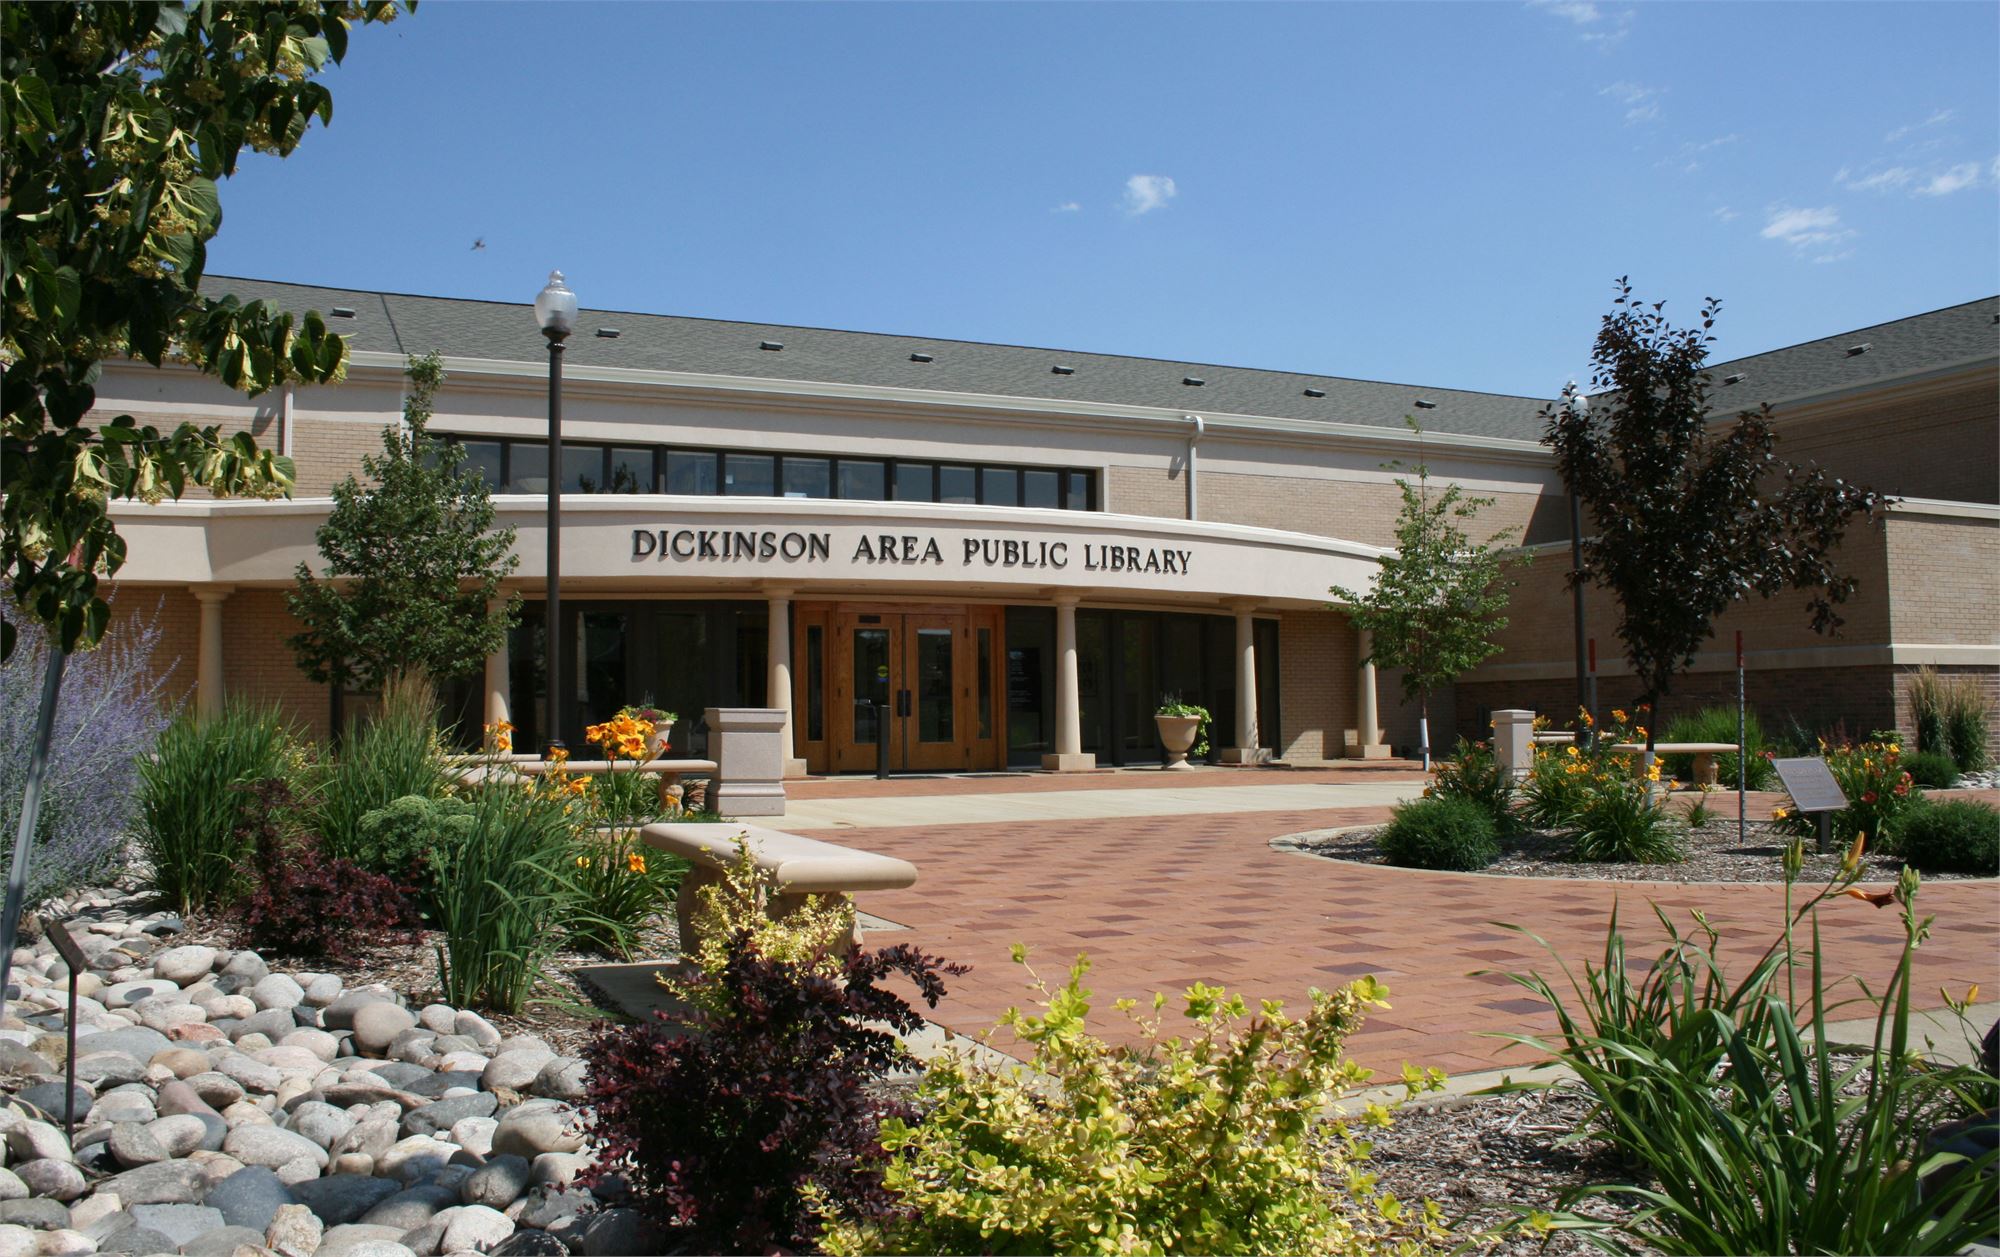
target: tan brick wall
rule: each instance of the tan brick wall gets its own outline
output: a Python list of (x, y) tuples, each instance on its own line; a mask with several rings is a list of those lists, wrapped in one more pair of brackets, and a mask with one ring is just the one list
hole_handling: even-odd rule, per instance
[(323, 497), (329, 495), (334, 485), (351, 475), (362, 480), (362, 457), (380, 453), (382, 425), (378, 423), (308, 418), (302, 417), (298, 421), (293, 447), (297, 481), (294, 493), (296, 497)]
[[(1969, 676), (1983, 694), (1987, 703), (1988, 753), (1990, 758), (2000, 754), (2000, 668), (1939, 666), (1935, 671), (1948, 680)], [(1918, 668), (1897, 668), (1893, 679), (1894, 725), (1908, 737), (1911, 745), (1915, 745), (1915, 716), (1911, 690)], [(1934, 750), (1946, 749), (1926, 747), (1919, 749)]]
[(1340, 757), (1344, 730), (1355, 726), (1356, 687), (1355, 636), (1344, 615), (1328, 611), (1284, 611), (1279, 617), (1279, 653), (1282, 669), (1280, 696), (1282, 724), (1273, 748), (1278, 757), (1308, 759)]
[[(1201, 471), (1198, 511), (1203, 521), (1270, 528), (1387, 546), (1393, 544), (1402, 499), (1395, 484), (1375, 481), (1331, 481), (1324, 479)], [(1178, 469), (1113, 466), (1110, 470), (1109, 508), (1115, 512), (1178, 519), (1186, 518), (1185, 487)], [(1540, 494), (1483, 492), (1473, 495), (1495, 498), (1468, 527), (1479, 540), (1501, 532), (1505, 544), (1519, 544), (1524, 536), (1543, 537), (1559, 515)]]
[(199, 604), (187, 589), (152, 586), (113, 586), (105, 591), (112, 615), (106, 632), (107, 640), (120, 634), (135, 620), (151, 619), (160, 629), (160, 637), (152, 666), (168, 673), (165, 691), (172, 701), (192, 703), (198, 664)]
[(1988, 645), (2000, 643), (2000, 520), (1911, 515), (1899, 512), (1888, 515), (1885, 564), (1892, 593), (1890, 612), (1894, 641), (1903, 644), (1943, 644)]
[(285, 605), (285, 591), (276, 588), (234, 591), (222, 605), (225, 694), (275, 704), (311, 736), (324, 737), (329, 733), (328, 691), (310, 681), (298, 667), (286, 640), (301, 629)]
[(1991, 375), (1924, 396), (1835, 414), (1804, 412), (1792, 417), (1780, 411), (1774, 419), (1778, 455), (1793, 462), (1814, 461), (1836, 476), (1867, 485), (1884, 494), (1984, 503), (2000, 502), (2000, 382)]
[(1105, 508), (1115, 513), (1174, 519), (1186, 519), (1186, 490), (1179, 469), (1114, 466), (1110, 467)]

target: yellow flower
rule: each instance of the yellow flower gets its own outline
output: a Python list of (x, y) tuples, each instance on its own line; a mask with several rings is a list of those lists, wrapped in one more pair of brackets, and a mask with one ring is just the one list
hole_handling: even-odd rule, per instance
[(628, 871), (641, 874), (647, 872), (647, 866), (645, 858), (641, 853), (634, 851), (628, 853), (626, 861)]
[(576, 865), (581, 868), (589, 866), (589, 857), (586, 855), (578, 855), (575, 860)]
[(1614, 720), (1620, 724), (1624, 724), (1628, 718), (1627, 713), (1622, 709), (1618, 708), (1614, 708), (1611, 713)]

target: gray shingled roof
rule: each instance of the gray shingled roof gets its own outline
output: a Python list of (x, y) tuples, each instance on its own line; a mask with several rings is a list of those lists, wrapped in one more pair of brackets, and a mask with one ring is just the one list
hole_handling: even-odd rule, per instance
[[(1153, 407), (1399, 428), (1419, 398), (1437, 405), (1420, 412), (1426, 430), (1536, 441), (1545, 399), (1244, 368), (984, 343), (589, 309), (580, 311), (566, 359), (577, 366), (599, 366)], [(1731, 409), (1897, 374), (1996, 351), (1996, 298), (1992, 298), (1715, 366), (1718, 406)], [(294, 311), (352, 308), (355, 318), (328, 320), (357, 350), (540, 362), (544, 349), (529, 305), (327, 288), (232, 277), (206, 276), (204, 292), (264, 300)], [(1849, 358), (1848, 345), (1870, 342), (1870, 352)], [(1740, 371), (1744, 383), (1724, 389), (1720, 379)], [(597, 328), (617, 328), (617, 339), (598, 338)]]

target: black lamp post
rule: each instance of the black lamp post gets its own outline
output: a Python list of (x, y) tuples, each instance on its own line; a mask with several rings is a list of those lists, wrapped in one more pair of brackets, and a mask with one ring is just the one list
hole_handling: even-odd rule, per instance
[(563, 476), (561, 413), (562, 356), (565, 341), (573, 329), (578, 306), (576, 295), (566, 287), (561, 271), (552, 271), (547, 284), (534, 301), (537, 321), (549, 344), (549, 426), (546, 546), (545, 656), (547, 729), (543, 740), (549, 753), (562, 749), (563, 677), (561, 645), (560, 562), (561, 495)]
[[(1587, 636), (1584, 605), (1583, 570), (1581, 551), (1582, 516), (1579, 496), (1572, 487), (1568, 494), (1572, 540), (1574, 638), (1577, 699), (1579, 709), (1595, 717), (1596, 701), (1594, 678), (1589, 675), (1586, 662)], [(1587, 414), (1588, 403), (1572, 380), (1565, 389), (1560, 405), (1576, 416)], [(1594, 742), (1596, 727), (1579, 724), (1577, 738), (1578, 744), (1587, 746)]]

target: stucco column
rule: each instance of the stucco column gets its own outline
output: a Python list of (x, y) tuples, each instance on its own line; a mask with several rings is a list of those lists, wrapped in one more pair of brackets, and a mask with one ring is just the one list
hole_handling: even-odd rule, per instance
[(1057, 655), (1056, 682), (1055, 751), (1042, 757), (1045, 770), (1062, 772), (1091, 770), (1096, 766), (1094, 754), (1081, 752), (1080, 696), (1076, 623), (1077, 597), (1056, 598)]
[[(483, 721), (486, 725), (493, 725), (510, 721), (510, 655), (507, 637), (503, 635), (497, 648), (486, 657), (484, 666), (485, 696)], [(503, 595), (488, 601), (489, 613), (498, 615), (507, 606), (510, 596)]]
[(1379, 740), (1381, 735), (1377, 685), (1377, 670), (1372, 658), (1372, 634), (1365, 630), (1355, 629), (1357, 657), (1360, 662), (1357, 669), (1356, 706), (1357, 726), (1354, 739), (1344, 747), (1346, 758), (1383, 759), (1389, 756), (1390, 748)]
[(1220, 758), (1223, 763), (1258, 763), (1268, 757), (1260, 746), (1258, 723), (1253, 604), (1239, 602), (1234, 604), (1236, 635), (1236, 745), (1222, 749)]
[(200, 605), (196, 685), (196, 713), (201, 720), (211, 718), (221, 713), (224, 698), (222, 626), (222, 607), (232, 590), (231, 586), (206, 586), (192, 589)]
[(784, 778), (799, 778), (807, 775), (806, 760), (796, 756), (794, 698), (791, 652), (792, 640), (790, 615), (791, 605), (791, 589), (776, 588), (766, 590), (768, 615), (767, 642), (767, 706), (785, 713), (781, 739)]

